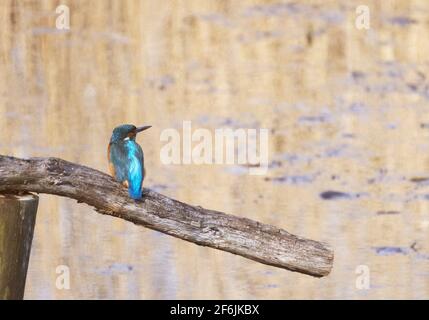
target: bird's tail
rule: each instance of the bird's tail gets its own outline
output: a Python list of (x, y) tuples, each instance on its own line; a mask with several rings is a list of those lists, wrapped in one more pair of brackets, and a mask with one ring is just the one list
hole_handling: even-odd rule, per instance
[(142, 198), (142, 188), (141, 184), (135, 183), (131, 183), (130, 185), (129, 183), (128, 192), (130, 197), (136, 200), (138, 200)]

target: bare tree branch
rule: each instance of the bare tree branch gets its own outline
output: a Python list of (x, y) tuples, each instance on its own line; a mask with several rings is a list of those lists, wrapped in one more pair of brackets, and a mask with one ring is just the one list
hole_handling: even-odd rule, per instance
[(0, 192), (29, 192), (44, 193), (68, 197), (92, 206), (100, 213), (114, 216), (187, 241), (236, 254), (269, 265), (318, 277), (329, 275), (333, 262), (333, 251), (328, 245), (293, 235), (279, 228), (247, 219), (183, 203), (147, 189), (143, 191), (143, 201), (137, 202), (129, 198), (126, 189), (105, 173), (83, 166), (55, 158), (39, 158), (21, 159), (0, 155)]

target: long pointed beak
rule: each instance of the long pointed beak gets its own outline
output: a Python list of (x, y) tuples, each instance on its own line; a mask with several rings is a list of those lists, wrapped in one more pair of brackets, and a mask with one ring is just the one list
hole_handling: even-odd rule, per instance
[(136, 133), (138, 133), (142, 131), (146, 130), (152, 127), (151, 125), (146, 125), (148, 126), (144, 126), (136, 128)]

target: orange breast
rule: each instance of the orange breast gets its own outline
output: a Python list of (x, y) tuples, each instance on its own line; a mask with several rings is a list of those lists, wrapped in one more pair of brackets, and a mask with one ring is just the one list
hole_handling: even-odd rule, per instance
[(111, 161), (110, 156), (110, 152), (111, 144), (109, 143), (107, 150), (107, 155), (109, 166), (109, 171), (112, 176), (115, 177), (115, 168), (112, 162)]

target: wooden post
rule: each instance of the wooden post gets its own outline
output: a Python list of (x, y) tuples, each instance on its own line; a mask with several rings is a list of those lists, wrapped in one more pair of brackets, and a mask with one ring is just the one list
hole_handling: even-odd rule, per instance
[(0, 194), (0, 299), (12, 300), (23, 299), (25, 286), (26, 277), (30, 254), (38, 204), (38, 196), (31, 194), (20, 195), (4, 194)]

